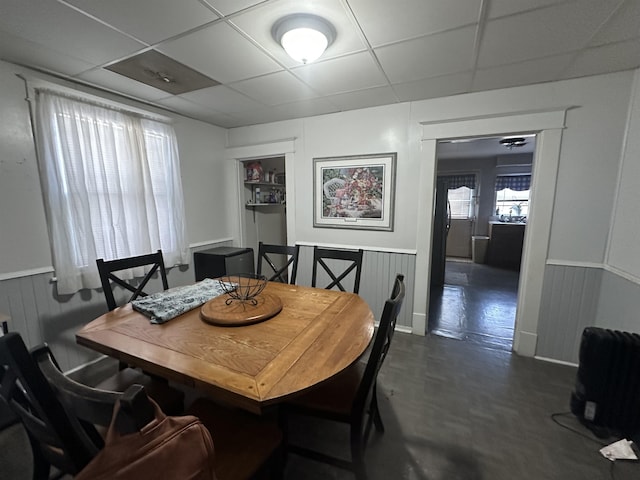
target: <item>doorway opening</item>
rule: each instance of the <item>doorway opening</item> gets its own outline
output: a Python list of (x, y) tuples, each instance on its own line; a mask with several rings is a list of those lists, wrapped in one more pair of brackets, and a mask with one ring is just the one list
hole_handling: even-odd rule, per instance
[(259, 259), (257, 257), (259, 243), (282, 245), (288, 245), (287, 231), (286, 198), (286, 186), (285, 155), (245, 159), (238, 161), (239, 177), (243, 180), (240, 188), (242, 209), (241, 222), (241, 235), (243, 246), (253, 248), (256, 266)]
[(427, 329), (429, 333), (467, 341), (493, 348), (511, 351), (513, 346), (523, 245), (528, 215), (532, 171), (536, 140), (535, 134), (465, 138), (438, 141), (436, 151), (437, 171), (431, 268), (431, 287)]

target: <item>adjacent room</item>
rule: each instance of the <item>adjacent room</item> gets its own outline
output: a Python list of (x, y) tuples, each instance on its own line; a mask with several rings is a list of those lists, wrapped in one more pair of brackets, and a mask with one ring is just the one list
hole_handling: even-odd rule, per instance
[[(165, 478), (401, 479), (637, 479), (640, 466), (634, 459), (640, 439), (640, 256), (636, 253), (640, 230), (640, 0), (403, 0), (180, 0), (6, 0), (0, 7), (0, 323), (0, 477), (9, 479), (142, 478), (161, 469)], [(164, 445), (165, 434), (176, 442), (147, 454), (148, 445)]]

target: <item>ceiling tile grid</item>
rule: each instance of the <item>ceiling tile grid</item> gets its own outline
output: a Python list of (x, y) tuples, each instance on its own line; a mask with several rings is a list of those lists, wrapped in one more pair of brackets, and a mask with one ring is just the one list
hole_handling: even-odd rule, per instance
[(177, 2), (173, 0), (108, 0), (67, 0), (68, 3), (145, 42), (149, 44), (154, 44), (210, 22), (219, 19), (218, 15), (197, 0), (181, 0)]
[[(0, 59), (113, 92), (227, 128), (361, 108), (640, 68), (640, 0), (325, 0), (72, 0), (1, 0), (0, 5)], [(154, 50), (223, 84), (178, 95), (173, 95), (105, 69), (140, 54)], [(337, 38), (317, 62), (302, 66), (289, 58), (271, 35), (273, 24), (279, 19), (292, 13), (309, 13), (321, 16), (333, 24)], [(155, 72), (171, 77), (179, 72)]]

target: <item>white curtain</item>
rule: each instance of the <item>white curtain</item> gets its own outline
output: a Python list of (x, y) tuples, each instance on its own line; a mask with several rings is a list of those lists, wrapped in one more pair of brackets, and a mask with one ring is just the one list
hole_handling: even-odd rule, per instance
[(100, 287), (96, 258), (113, 259), (145, 254), (162, 249), (166, 266), (189, 263), (179, 160), (175, 134), (171, 126), (114, 110), (41, 90), (37, 92), (36, 124), (40, 167), (58, 292), (62, 294), (72, 293), (84, 288)]

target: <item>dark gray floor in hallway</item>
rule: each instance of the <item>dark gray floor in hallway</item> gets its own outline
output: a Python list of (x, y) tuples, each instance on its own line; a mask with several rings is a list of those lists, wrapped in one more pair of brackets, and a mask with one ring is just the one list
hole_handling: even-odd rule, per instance
[(495, 267), (487, 265), (447, 259), (445, 271), (445, 286), (431, 290), (428, 329), (433, 334), (467, 341), (508, 351), (512, 349), (518, 290), (519, 272)]
[[(518, 356), (503, 350), (483, 347), (476, 344), (432, 335), (421, 337), (397, 333), (379, 379), (381, 410), (386, 429), (385, 434), (372, 433), (367, 453), (370, 479), (451, 480), (499, 480), (527, 479), (536, 480), (631, 479), (640, 478), (640, 464), (616, 462), (612, 478), (610, 463), (598, 451), (603, 443), (611, 443), (614, 439), (598, 440), (571, 415), (561, 417), (557, 420), (589, 438), (558, 426), (551, 418), (551, 413), (568, 411), (569, 398), (576, 372), (575, 368)], [(292, 440), (336, 452), (348, 452), (348, 430), (340, 425), (335, 428), (324, 423), (303, 419), (292, 428)], [(349, 472), (290, 455), (285, 479), (353, 479)], [(325, 438), (343, 440), (334, 442)]]

